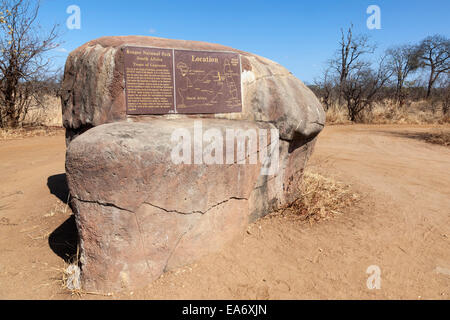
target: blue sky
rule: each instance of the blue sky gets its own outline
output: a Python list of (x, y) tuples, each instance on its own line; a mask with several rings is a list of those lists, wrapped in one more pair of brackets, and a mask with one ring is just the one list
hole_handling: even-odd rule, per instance
[[(363, 0), (265, 1), (244, 0), (238, 1), (196, 0), (192, 1), (118, 0), (41, 0), (40, 22), (45, 29), (52, 23), (60, 23), (62, 32), (62, 48), (68, 52), (54, 51), (56, 65), (63, 66), (68, 53), (89, 40), (103, 36), (122, 35), (147, 35), (167, 38), (204, 41), (222, 44), (261, 55), (273, 60), (285, 66), (303, 81), (310, 83), (320, 75), (326, 62), (335, 52), (340, 35), (340, 28), (354, 24), (355, 33), (367, 33), (378, 46), (378, 54), (392, 45), (417, 42), (427, 36), (438, 33), (450, 37), (450, 0), (408, 1), (404, 0), (368, 1)], [(70, 30), (66, 28), (66, 21), (69, 16), (65, 11), (69, 5), (78, 5), (81, 10), (81, 30)], [(368, 5), (378, 5), (381, 10), (381, 29), (368, 30), (365, 22), (369, 16), (366, 12)]]

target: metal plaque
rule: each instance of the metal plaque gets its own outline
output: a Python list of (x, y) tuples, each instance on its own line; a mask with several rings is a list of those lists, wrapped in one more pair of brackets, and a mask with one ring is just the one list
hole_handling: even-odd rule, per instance
[(126, 47), (124, 50), (127, 114), (164, 114), (168, 113), (191, 114), (242, 112), (241, 82), (241, 67), (239, 54), (230, 52), (180, 50), (137, 47)]
[(126, 94), (127, 114), (165, 114), (175, 111), (174, 106), (173, 50), (169, 49), (143, 48), (135, 47), (128, 47), (124, 49), (124, 62), (125, 72)]

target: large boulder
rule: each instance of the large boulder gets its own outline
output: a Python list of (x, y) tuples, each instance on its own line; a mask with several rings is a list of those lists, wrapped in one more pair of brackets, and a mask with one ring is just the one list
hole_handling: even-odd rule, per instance
[[(233, 163), (224, 164), (209, 164), (205, 162), (188, 164), (174, 162), (172, 153), (177, 144), (172, 137), (176, 130), (187, 130), (194, 137), (194, 127), (201, 121), (194, 119), (178, 119), (172, 120), (154, 119), (144, 123), (131, 123), (121, 122), (98, 126), (77, 137), (67, 147), (66, 171), (81, 242), (82, 284), (85, 289), (106, 291), (139, 286), (159, 277), (163, 272), (192, 262), (203, 255), (217, 250), (239, 233), (251, 222), (273, 210), (288, 204), (300, 196), (298, 186), (302, 171), (312, 149), (313, 141), (291, 151), (287, 142), (269, 137), (266, 150), (260, 143), (254, 151), (267, 154), (267, 160), (250, 163), (251, 151), (243, 157), (234, 152)], [(202, 119), (201, 124), (203, 134), (215, 130), (225, 138), (227, 129), (270, 133), (274, 126), (262, 123), (228, 120)], [(262, 169), (270, 167), (272, 161), (278, 161), (272, 175), (262, 174)], [(208, 153), (215, 155), (208, 146), (206, 139), (202, 138), (203, 159)], [(229, 141), (223, 141), (223, 149), (229, 148)], [(232, 142), (236, 151), (238, 138)], [(226, 149), (223, 153), (225, 163)]]
[(175, 40), (142, 36), (124, 36), (122, 37), (103, 37), (89, 42), (71, 52), (66, 62), (61, 94), (63, 114), (63, 124), (66, 129), (67, 142), (70, 142), (74, 137), (92, 127), (106, 123), (128, 120), (133, 121), (146, 121), (153, 117), (164, 118), (184, 118), (188, 115), (127, 116), (125, 98), (124, 65), (124, 53), (122, 49), (127, 46), (144, 46), (196, 50), (227, 51), (237, 52), (241, 55), (243, 103), (242, 112), (206, 115), (196, 115), (196, 117), (208, 117), (273, 123), (280, 132), (280, 138), (284, 140), (311, 139), (321, 131), (325, 122), (325, 116), (321, 104), (312, 92), (288, 70), (275, 62), (259, 56), (221, 45), (195, 41)]
[[(298, 187), (307, 161), (312, 151), (317, 136), (324, 124), (324, 112), (319, 102), (311, 91), (285, 68), (267, 59), (220, 45), (189, 41), (169, 40), (150, 37), (106, 37), (88, 43), (72, 52), (67, 60), (62, 91), (63, 120), (67, 140), (66, 172), (80, 238), (83, 289), (107, 291), (141, 286), (158, 277), (165, 271), (190, 263), (205, 254), (216, 251), (253, 221), (296, 200), (300, 195)], [(242, 112), (204, 115), (189, 115), (177, 114), (163, 115), (127, 116), (125, 106), (123, 51), (124, 46), (146, 46), (218, 51), (234, 51), (241, 55)], [(210, 135), (195, 137), (199, 124), (204, 132), (225, 138), (229, 129), (239, 133), (263, 132), (267, 139), (259, 140), (254, 149), (249, 148), (251, 139), (244, 139), (244, 149), (249, 152), (240, 156), (237, 140), (222, 142), (223, 154), (227, 154), (230, 143), (234, 145), (232, 161), (210, 163), (204, 159), (215, 159), (217, 148), (212, 153)], [(194, 138), (190, 147), (195, 159), (195, 146), (202, 145), (201, 161), (189, 163), (174, 160), (174, 152), (179, 146), (174, 139), (175, 132), (187, 133)], [(259, 159), (256, 163), (251, 161), (253, 154)]]

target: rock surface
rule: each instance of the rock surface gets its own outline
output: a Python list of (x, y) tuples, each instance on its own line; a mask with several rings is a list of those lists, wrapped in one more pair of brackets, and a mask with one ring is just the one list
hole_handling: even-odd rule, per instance
[[(221, 45), (195, 41), (175, 40), (142, 36), (127, 36), (123, 37), (103, 37), (89, 42), (70, 53), (66, 63), (61, 94), (63, 113), (63, 124), (66, 129), (67, 141), (70, 142), (74, 137), (88, 129), (106, 123), (121, 121), (127, 119), (135, 121), (148, 121), (152, 116), (126, 116), (123, 50), (124, 46), (150, 46), (162, 48), (221, 51), (232, 51), (240, 54), (242, 67), (243, 109), (241, 113), (201, 115), (207, 117), (267, 122), (273, 123), (280, 132), (281, 139), (290, 140), (301, 138), (305, 140), (312, 138), (321, 131), (325, 122), (325, 115), (320, 103), (312, 92), (288, 70), (280, 65), (265, 58)], [(164, 115), (157, 118), (184, 118), (193, 116), (181, 115)]]
[[(77, 137), (69, 144), (66, 158), (66, 170), (81, 241), (82, 280), (84, 289), (106, 291), (138, 286), (157, 278), (165, 271), (194, 261), (204, 254), (215, 251), (243, 230), (248, 223), (299, 196), (295, 187), (310, 151), (312, 142), (289, 153), (287, 142), (277, 141), (280, 152), (280, 169), (272, 176), (261, 175), (261, 161), (254, 164), (238, 164), (236, 155), (234, 163), (226, 165), (188, 164), (174, 164), (171, 154), (175, 144), (170, 138), (175, 129), (188, 129), (194, 137), (194, 119), (169, 120), (155, 119), (145, 123), (115, 123), (98, 126)], [(204, 133), (211, 129), (218, 129), (225, 136), (227, 129), (267, 129), (273, 126), (262, 123), (226, 120), (205, 119), (201, 121)]]
[[(105, 37), (90, 42), (72, 52), (67, 60), (62, 91), (63, 120), (67, 140), (66, 172), (73, 203), (81, 247), (82, 284), (84, 290), (109, 291), (142, 286), (157, 278), (165, 271), (190, 263), (203, 255), (217, 250), (245, 228), (247, 224), (277, 209), (289, 204), (300, 196), (298, 187), (307, 161), (325, 121), (322, 107), (312, 92), (286, 69), (268, 59), (219, 45), (200, 42), (161, 39), (151, 37)], [(243, 109), (241, 113), (190, 115), (126, 116), (122, 50), (123, 46), (147, 46), (201, 50), (235, 51), (241, 55), (242, 69)], [(246, 164), (242, 164), (236, 156), (233, 162), (225, 164), (177, 164), (172, 159), (174, 144), (171, 138), (174, 131), (186, 130), (195, 137), (194, 128), (199, 121), (204, 131), (213, 130), (225, 137), (227, 129), (244, 130), (268, 130), (270, 136), (248, 155)], [(264, 145), (279, 152), (255, 164), (247, 163), (253, 154), (265, 154)], [(275, 163), (279, 169), (269, 174), (262, 174), (265, 168)]]

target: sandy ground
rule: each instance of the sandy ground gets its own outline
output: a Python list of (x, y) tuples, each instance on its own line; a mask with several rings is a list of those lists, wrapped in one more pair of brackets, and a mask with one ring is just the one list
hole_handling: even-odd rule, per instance
[[(195, 264), (166, 274), (155, 282), (140, 290), (115, 294), (114, 298), (135, 299), (289, 299), (450, 299), (450, 148), (429, 144), (420, 140), (420, 132), (430, 132), (430, 127), (418, 126), (328, 126), (320, 136), (310, 165), (314, 171), (334, 177), (351, 185), (364, 198), (357, 206), (329, 220), (311, 224), (298, 221), (290, 217), (270, 216), (250, 226), (248, 230), (221, 252), (203, 258)], [(74, 253), (76, 242), (74, 223), (69, 210), (65, 213), (63, 203), (67, 197), (64, 170), (65, 143), (62, 134), (52, 137), (39, 137), (0, 142), (0, 299), (110, 299), (99, 295), (73, 296), (61, 288), (60, 281), (66, 255)], [(373, 265), (380, 267), (381, 289), (367, 289), (367, 268)]]

